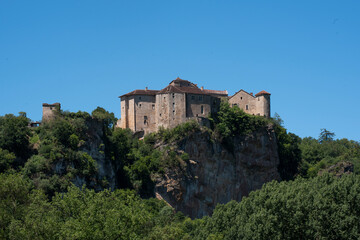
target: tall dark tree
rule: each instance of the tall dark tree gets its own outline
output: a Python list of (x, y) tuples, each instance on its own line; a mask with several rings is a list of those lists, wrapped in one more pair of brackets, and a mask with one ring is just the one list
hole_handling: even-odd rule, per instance
[(324, 128), (322, 128), (320, 133), (318, 141), (321, 143), (325, 142), (332, 141), (335, 135), (335, 133), (333, 132), (331, 132)]

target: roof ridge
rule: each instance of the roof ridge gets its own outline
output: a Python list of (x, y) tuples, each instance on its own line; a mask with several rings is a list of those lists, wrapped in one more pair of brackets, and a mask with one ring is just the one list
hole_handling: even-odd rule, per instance
[(252, 97), (256, 98), (255, 97), (255, 96), (246, 91), (242, 89), (241, 89), (235, 93), (231, 96), (228, 98), (230, 99), (240, 92), (242, 91), (246, 93)]

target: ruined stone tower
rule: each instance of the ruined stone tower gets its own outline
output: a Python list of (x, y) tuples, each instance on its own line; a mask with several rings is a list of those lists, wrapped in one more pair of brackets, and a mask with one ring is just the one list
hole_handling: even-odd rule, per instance
[(54, 104), (43, 103), (42, 105), (43, 107), (42, 122), (45, 122), (54, 119), (56, 115), (56, 112), (59, 112), (61, 107), (60, 103), (52, 103)]

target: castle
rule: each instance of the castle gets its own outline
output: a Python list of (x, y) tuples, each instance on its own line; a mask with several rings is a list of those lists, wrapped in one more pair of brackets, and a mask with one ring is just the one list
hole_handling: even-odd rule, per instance
[(135, 90), (119, 97), (121, 102), (121, 118), (118, 122), (117, 126), (123, 128), (128, 128), (135, 132), (143, 132), (145, 134), (157, 131), (159, 127), (172, 128), (191, 119), (196, 119), (200, 120), (207, 117), (211, 113), (216, 113), (219, 109), (221, 100), (225, 100), (229, 102), (230, 106), (237, 106), (242, 109), (247, 113), (261, 116), (270, 117), (270, 92), (262, 91), (254, 95), (243, 90), (238, 91), (234, 95), (229, 97), (227, 91), (215, 90), (211, 90), (197, 87), (197, 85), (189, 81), (178, 78), (170, 82), (170, 84), (161, 90), (149, 90), (147, 87), (142, 90)]

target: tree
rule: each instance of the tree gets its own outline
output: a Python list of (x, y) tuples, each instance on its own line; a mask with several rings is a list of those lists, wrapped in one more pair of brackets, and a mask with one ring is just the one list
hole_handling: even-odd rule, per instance
[(13, 163), (13, 162), (15, 159), (16, 158), (15, 155), (7, 150), (4, 150), (0, 148), (0, 173), (1, 173), (8, 169)]
[(283, 121), (278, 113), (275, 113), (273, 117), (273, 121), (280, 126), (285, 127), (283, 126), (284, 122), (285, 121)]
[(326, 142), (333, 141), (333, 137), (335, 136), (335, 133), (331, 132), (324, 128), (322, 128), (319, 136), (318, 141), (321, 143)]
[(24, 116), (23, 114), (17, 117), (12, 114), (7, 114), (4, 116), (0, 116), (0, 148), (8, 150), (8, 151), (13, 152), (16, 156), (21, 158), (25, 160), (30, 156), (29, 141), (29, 137), (31, 134), (30, 130), (28, 127), (29, 119)]
[(96, 109), (92, 111), (92, 117), (101, 121), (102, 121), (105, 127), (112, 128), (116, 125), (117, 120), (115, 117), (114, 113), (107, 112), (104, 108), (98, 107)]

